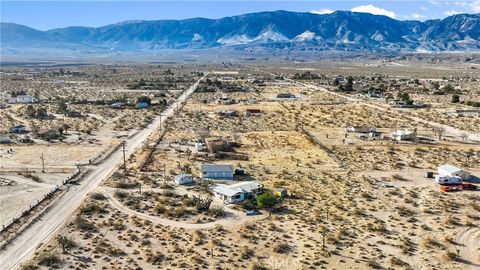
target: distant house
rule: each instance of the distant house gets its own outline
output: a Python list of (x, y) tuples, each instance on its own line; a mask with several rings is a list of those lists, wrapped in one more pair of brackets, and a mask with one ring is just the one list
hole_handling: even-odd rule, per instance
[(408, 129), (401, 129), (394, 131), (392, 134), (392, 138), (397, 141), (408, 140), (414, 140), (416, 136), (416, 132)]
[(35, 103), (39, 101), (33, 97), (29, 95), (19, 95), (10, 99), (9, 98), (9, 103), (22, 103), (20, 104)]
[(213, 186), (212, 190), (215, 196), (220, 199), (226, 204), (238, 203), (250, 198), (253, 198), (254, 196), (263, 192), (263, 185), (255, 181), (250, 181), (246, 182), (241, 182), (236, 184), (230, 185), (224, 185), (220, 184)]
[(448, 114), (449, 116), (460, 117), (470, 117), (474, 118), (476, 117), (480, 117), (480, 110), (457, 110), (454, 112), (449, 112)]
[(297, 97), (293, 94), (289, 93), (279, 93), (278, 95), (277, 93), (277, 98), (282, 99), (293, 99)]
[(109, 106), (112, 108), (123, 108), (125, 104), (121, 102), (117, 102), (112, 104)]
[(202, 164), (201, 167), (202, 178), (208, 178), (220, 180), (233, 180), (234, 172), (233, 166), (228, 164)]
[(193, 182), (193, 178), (191, 174), (178, 174), (180, 175), (176, 175), (174, 180), (176, 184), (182, 185), (184, 184), (188, 184)]
[(12, 143), (12, 141), (10, 137), (0, 137), (0, 144), (8, 144)]
[(446, 164), (438, 167), (438, 173), (440, 176), (455, 177), (459, 177), (463, 180), (467, 180), (470, 178), (470, 174), (466, 171), (460, 168), (447, 164)]
[(16, 134), (24, 133), (28, 132), (26, 126), (24, 125), (18, 125), (10, 128), (10, 133), (18, 133)]
[(226, 140), (222, 138), (206, 138), (205, 141), (206, 142), (206, 146), (209, 152), (213, 153), (227, 151), (228, 146)]
[(48, 141), (54, 139), (58, 138), (59, 136), (57, 130), (53, 129), (48, 129), (50, 130), (44, 129), (42, 129), (37, 132), (38, 137), (42, 138), (43, 139)]
[(225, 111), (221, 111), (217, 114), (219, 114), (219, 116), (224, 117), (236, 117), (238, 115), (237, 111), (229, 110)]
[(257, 115), (261, 114), (262, 111), (259, 109), (246, 109), (245, 114), (245, 116)]
[(70, 110), (66, 112), (66, 116), (69, 117), (73, 117), (71, 118), (78, 117), (82, 117), (82, 116), (81, 112), (75, 111), (70, 111)]
[(145, 102), (139, 102), (141, 103), (137, 103), (135, 106), (136, 109), (145, 109), (149, 107), (149, 104)]
[(352, 127), (354, 126), (346, 128), (346, 132), (359, 133), (366, 133), (377, 132), (376, 128), (366, 127)]

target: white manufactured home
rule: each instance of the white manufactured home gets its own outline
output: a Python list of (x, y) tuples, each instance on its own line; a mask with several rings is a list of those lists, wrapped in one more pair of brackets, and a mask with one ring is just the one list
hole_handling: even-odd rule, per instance
[(193, 182), (193, 178), (191, 174), (180, 174), (175, 176), (175, 183), (180, 185), (192, 183)]
[(260, 194), (263, 190), (263, 185), (255, 181), (250, 181), (246, 182), (242, 182), (235, 184), (231, 185), (227, 185), (219, 184), (211, 188), (216, 197), (222, 200), (226, 204), (238, 203), (250, 198), (253, 198), (254, 195)]
[(463, 180), (467, 180), (470, 178), (470, 174), (466, 171), (460, 168), (447, 164), (446, 164), (438, 167), (438, 175), (442, 176), (455, 177), (459, 177)]

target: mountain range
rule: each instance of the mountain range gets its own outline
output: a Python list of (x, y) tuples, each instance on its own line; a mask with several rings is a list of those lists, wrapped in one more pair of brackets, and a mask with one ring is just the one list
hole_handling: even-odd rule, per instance
[(253, 13), (216, 19), (195, 18), (180, 20), (129, 21), (98, 27), (83, 27), (75, 26), (42, 31), (14, 23), (0, 23), (0, 42), (2, 53), (11, 54), (33, 51), (50, 50), (62, 50), (91, 53), (112, 52), (118, 53), (139, 52), (158, 52), (169, 49), (206, 49), (227, 47), (245, 51), (258, 48), (276, 50), (358, 51), (363, 52), (413, 52), (480, 51), (480, 14), (460, 14), (441, 19), (423, 21), (399, 21), (386, 16), (346, 11), (337, 11), (330, 14), (319, 14), (283, 11)]

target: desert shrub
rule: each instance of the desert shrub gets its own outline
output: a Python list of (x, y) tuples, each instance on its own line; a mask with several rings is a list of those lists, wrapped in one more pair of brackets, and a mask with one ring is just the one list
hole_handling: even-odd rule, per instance
[(95, 213), (108, 213), (108, 210), (104, 207), (96, 203), (90, 203), (86, 205), (85, 205), (80, 208), (80, 214), (85, 215), (91, 215)]
[(21, 270), (35, 270), (40, 269), (39, 267), (33, 264), (29, 263), (30, 264), (23, 265), (21, 268)]
[(74, 222), (74, 223), (78, 229), (85, 231), (91, 231), (96, 229), (96, 228), (94, 224), (90, 222), (86, 219), (80, 216), (77, 216), (77, 217)]
[(61, 259), (58, 255), (47, 253), (45, 253), (41, 255), (38, 260), (39, 262), (38, 264), (43, 266), (52, 267), (57, 267), (57, 268), (63, 263)]
[(128, 198), (129, 196), (130, 195), (126, 192), (117, 190), (116, 192), (115, 190), (114, 196), (120, 199)]
[(444, 257), (446, 260), (453, 261), (454, 261), (458, 259), (458, 257), (457, 253), (451, 251), (447, 251), (444, 253)]
[(280, 243), (275, 245), (274, 244), (273, 251), (276, 253), (288, 253), (291, 249), (291, 248), (288, 244), (284, 243)]
[(91, 197), (92, 199), (97, 200), (106, 200), (107, 198), (104, 194), (100, 193), (96, 192), (98, 193), (93, 193)]
[(208, 213), (215, 217), (220, 218), (218, 217), (223, 217), (227, 214), (226, 213), (222, 207), (213, 207), (208, 210)]
[(162, 263), (165, 258), (165, 255), (159, 252), (156, 252), (156, 253), (147, 259), (147, 263), (148, 262), (154, 265), (158, 265)]
[(277, 188), (281, 187), (285, 185), (285, 181), (283, 180), (278, 180), (280, 181), (275, 181), (273, 185), (274, 185), (275, 188)]
[(160, 205), (157, 205), (154, 210), (157, 214), (164, 214), (167, 210), (164, 206)]
[(251, 258), (254, 254), (254, 251), (246, 246), (243, 246), (240, 251), (241, 258), (246, 260), (247, 259)]
[(117, 182), (115, 186), (116, 188), (127, 189), (131, 189), (139, 187), (137, 186), (139, 185), (135, 182), (119, 181), (121, 182)]

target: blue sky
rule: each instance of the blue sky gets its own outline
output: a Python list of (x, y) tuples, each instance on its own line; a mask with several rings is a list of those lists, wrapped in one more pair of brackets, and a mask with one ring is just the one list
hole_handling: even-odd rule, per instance
[(335, 10), (348, 10), (386, 15), (401, 20), (423, 20), (441, 18), (459, 13), (480, 13), (480, 0), (432, 0), (416, 1), (412, 0), (394, 1), (316, 1), (312, 0), (300, 1), (241, 1), (237, 0), (209, 1), (192, 0), (186, 1), (84, 1), (2, 1), (0, 3), (1, 22), (12, 22), (26, 25), (41, 30), (70, 26), (100, 26), (127, 20), (141, 20), (182, 19), (195, 17), (216, 18), (253, 12), (280, 10), (323, 13), (329, 13)]

